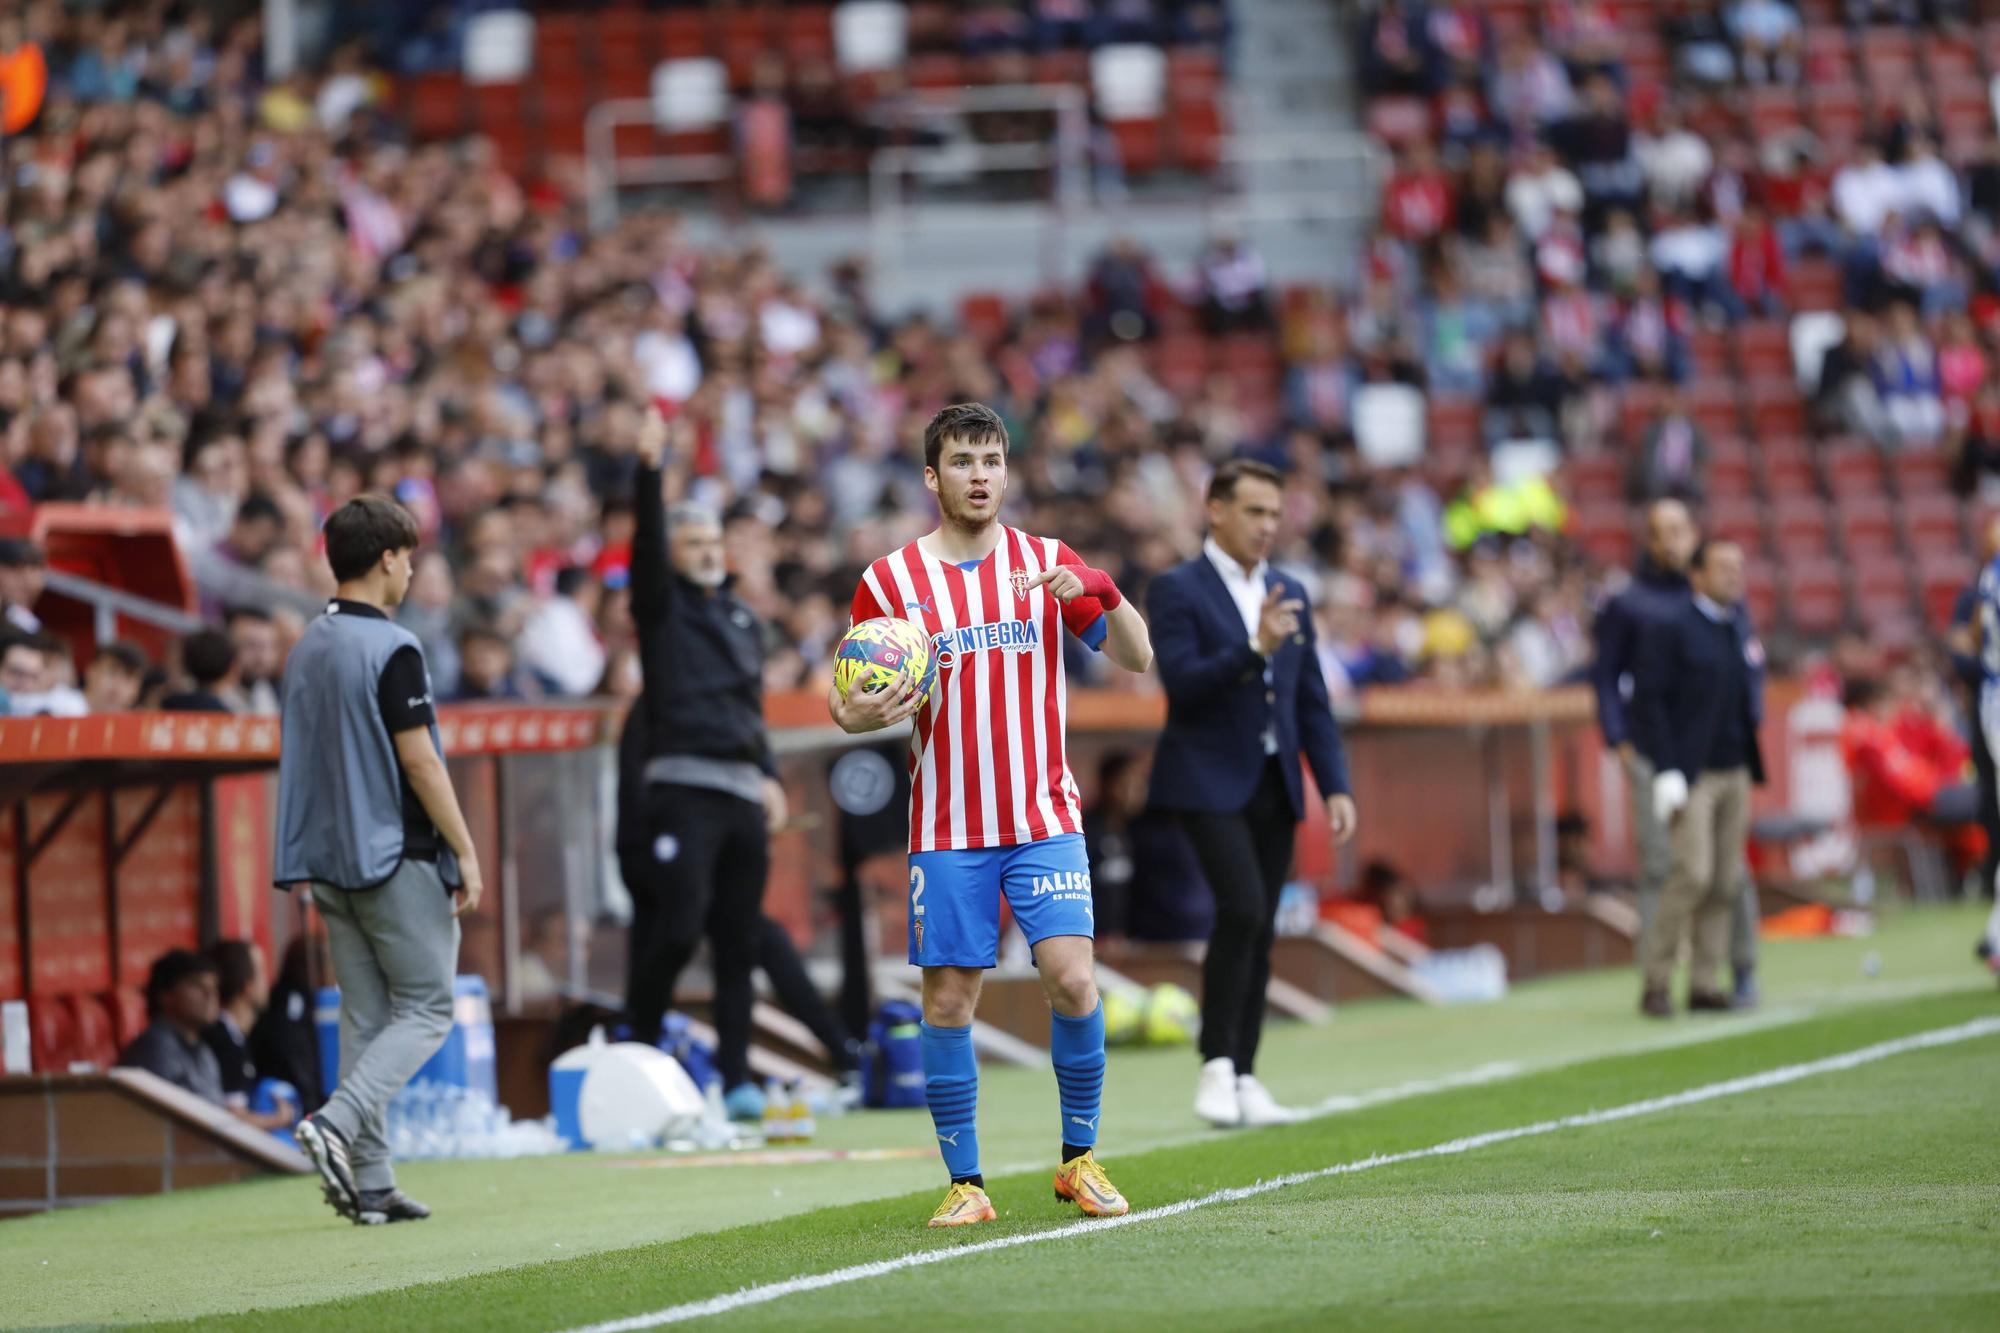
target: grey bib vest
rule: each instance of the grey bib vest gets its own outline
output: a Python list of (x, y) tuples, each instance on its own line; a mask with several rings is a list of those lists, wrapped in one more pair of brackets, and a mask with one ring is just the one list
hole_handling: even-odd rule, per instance
[[(285, 667), (274, 879), (280, 886), (311, 880), (347, 890), (372, 889), (390, 878), (405, 857), (401, 767), (377, 699), (380, 677), (394, 652), (406, 646), (421, 648), (418, 639), (391, 620), (330, 610), (307, 626)], [(456, 860), (448, 848), (439, 849), (439, 873), (449, 885), (460, 882)], [(442, 742), (433, 723), (429, 734), (442, 756)]]

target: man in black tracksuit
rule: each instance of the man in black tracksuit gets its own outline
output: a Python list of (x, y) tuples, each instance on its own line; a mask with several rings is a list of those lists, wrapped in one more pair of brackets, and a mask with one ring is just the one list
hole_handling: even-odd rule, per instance
[(643, 713), (644, 790), (639, 837), (624, 833), (621, 863), (635, 902), (644, 902), (634, 926), (643, 929), (628, 982), (627, 1015), (637, 1041), (656, 1037), (679, 975), (706, 934), (711, 947), (718, 1065), (734, 1112), (752, 1114), (761, 1100), (748, 1068), (752, 983), (768, 864), (768, 834), (786, 818), (785, 800), (762, 716), (763, 630), (756, 616), (727, 590), (720, 525), (712, 515), (680, 509), (670, 543), (661, 486), (668, 425), (652, 411), (641, 430), (631, 565), (631, 608), (641, 652), (643, 691), (637, 709)]

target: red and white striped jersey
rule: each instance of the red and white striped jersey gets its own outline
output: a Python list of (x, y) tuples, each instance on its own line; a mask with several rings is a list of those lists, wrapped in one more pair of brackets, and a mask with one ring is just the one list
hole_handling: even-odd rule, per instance
[(916, 621), (930, 633), (939, 659), (936, 687), (916, 717), (909, 757), (911, 782), (910, 851), (965, 850), (1014, 845), (1082, 831), (1080, 797), (1066, 758), (1066, 693), (1061, 634), (1064, 625), (1095, 648), (1104, 640), (1103, 610), (1096, 599), (1078, 598), (1065, 605), (1029, 582), (1052, 565), (1082, 563), (1065, 544), (1005, 528), (994, 552), (969, 571), (926, 553), (915, 541), (870, 565), (851, 603), (853, 623), (885, 616)]

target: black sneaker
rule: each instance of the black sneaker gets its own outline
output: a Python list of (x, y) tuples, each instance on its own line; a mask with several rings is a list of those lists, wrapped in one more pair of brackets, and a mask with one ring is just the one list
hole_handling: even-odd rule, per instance
[(431, 1217), (431, 1209), (392, 1187), (388, 1189), (363, 1191), (359, 1195), (362, 1213), (380, 1215), (385, 1223), (421, 1220)]
[(365, 1216), (360, 1201), (360, 1191), (353, 1175), (346, 1143), (336, 1131), (308, 1116), (300, 1121), (295, 1130), (295, 1139), (321, 1176), (325, 1201), (341, 1216), (358, 1224), (373, 1224), (381, 1219), (379, 1214), (372, 1219)]

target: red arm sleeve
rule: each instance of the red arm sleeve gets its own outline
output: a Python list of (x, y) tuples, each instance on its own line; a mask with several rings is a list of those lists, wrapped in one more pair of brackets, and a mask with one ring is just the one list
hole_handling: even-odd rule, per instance
[[(1079, 597), (1063, 605), (1062, 616), (1065, 624), (1071, 633), (1081, 638), (1106, 614), (1097, 598)], [(1059, 542), (1057, 546), (1057, 563), (1064, 565), (1082, 565), (1086, 563), (1065, 543)]]

